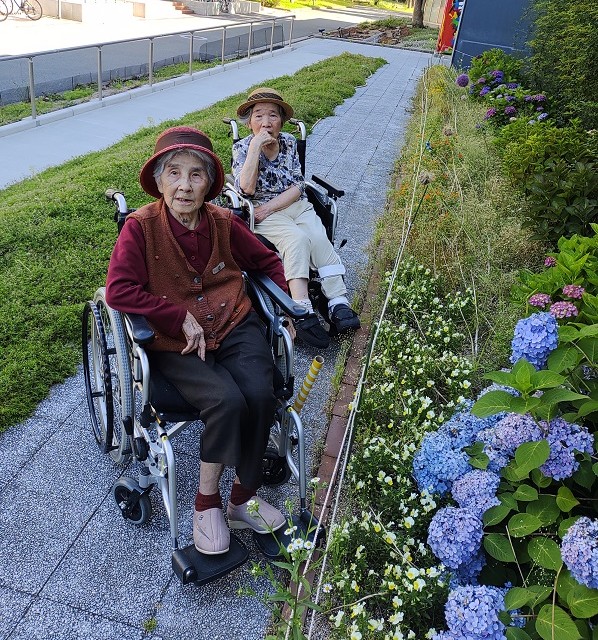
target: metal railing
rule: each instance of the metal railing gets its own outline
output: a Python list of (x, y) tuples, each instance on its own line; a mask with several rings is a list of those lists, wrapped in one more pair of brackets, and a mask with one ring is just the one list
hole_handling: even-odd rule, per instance
[[(284, 42), (284, 28), (281, 40), (281, 47), (291, 46), (295, 15), (257, 19), (220, 26), (215, 26), (191, 30), (177, 31), (156, 35), (89, 44), (81, 46), (8, 56), (0, 58), (0, 64), (6, 62), (27, 59), (28, 63), (28, 87), (32, 118), (37, 119), (36, 101), (35, 60), (41, 56), (92, 49), (96, 49), (97, 67), (97, 83), (98, 93), (97, 100), (103, 101), (103, 76), (105, 71), (102, 59), (102, 49), (107, 46), (144, 41), (148, 41), (148, 83), (151, 87), (154, 83), (154, 43), (161, 38), (176, 36), (189, 36), (188, 60), (189, 66), (187, 75), (193, 75), (194, 45), (199, 39), (207, 42), (208, 38), (195, 34), (222, 31), (221, 39), (220, 64), (224, 66), (226, 59), (226, 45), (227, 31), (247, 27), (248, 43), (245, 58), (250, 59), (254, 50), (262, 52), (266, 50), (272, 52), (274, 48), (274, 34), (276, 25), (290, 21), (288, 45)], [(253, 42), (254, 24), (263, 25), (270, 24), (270, 43), (264, 47), (255, 47)], [(235, 59), (239, 59), (238, 50)]]

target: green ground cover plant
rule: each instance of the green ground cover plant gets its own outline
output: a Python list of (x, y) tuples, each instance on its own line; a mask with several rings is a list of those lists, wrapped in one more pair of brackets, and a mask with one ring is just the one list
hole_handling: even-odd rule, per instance
[[(38, 97), (35, 102), (37, 115), (39, 115), (74, 106), (83, 102), (87, 102), (98, 97), (97, 83), (79, 86), (72, 90), (54, 94), (49, 94)], [(28, 100), (7, 105), (0, 106), (0, 126), (15, 122), (31, 116), (31, 104)], [(103, 95), (105, 96), (130, 90), (148, 84), (149, 76), (146, 75), (127, 80), (115, 79), (103, 85)], [(160, 81), (182, 76), (189, 73), (189, 63), (179, 63), (155, 69), (154, 74), (154, 81)], [(208, 62), (192, 61), (192, 70), (194, 72), (220, 65), (220, 60)]]
[[(116, 226), (102, 195), (108, 187), (123, 190), (131, 207), (138, 207), (149, 201), (137, 181), (139, 169), (152, 152), (157, 133), (168, 126), (183, 124), (199, 127), (209, 135), (226, 168), (230, 162), (230, 137), (222, 118), (233, 114), (246, 93), (229, 98), (201, 111), (190, 113), (182, 119), (142, 129), (106, 150), (80, 157), (1, 191), (3, 205), (0, 215), (0, 353), (0, 431), (24, 419), (46, 395), (51, 385), (72, 374), (80, 360), (79, 336), (82, 305), (104, 281), (109, 258), (116, 236)], [(271, 82), (295, 107), (297, 116), (305, 121), (309, 129), (317, 120), (326, 116), (385, 62), (381, 59), (345, 54), (302, 69), (294, 75), (276, 79)]]

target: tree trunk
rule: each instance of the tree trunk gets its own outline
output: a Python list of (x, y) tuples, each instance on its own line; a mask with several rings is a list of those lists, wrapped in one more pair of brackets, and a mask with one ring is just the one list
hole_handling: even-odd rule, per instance
[(423, 20), (425, 0), (415, 0), (414, 5), (413, 13), (412, 26), (415, 27), (423, 28), (424, 26)]

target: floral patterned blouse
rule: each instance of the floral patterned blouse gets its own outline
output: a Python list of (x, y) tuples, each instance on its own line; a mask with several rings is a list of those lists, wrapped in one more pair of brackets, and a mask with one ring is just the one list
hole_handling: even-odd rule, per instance
[[(251, 198), (253, 202), (259, 205), (265, 203), (294, 185), (300, 189), (301, 199), (305, 199), (305, 184), (301, 169), (297, 148), (296, 139), (293, 135), (282, 131), (278, 136), (279, 148), (279, 154), (273, 161), (269, 160), (264, 154), (260, 152), (258, 176), (255, 193)], [(233, 145), (233, 152), (232, 170), (235, 181), (235, 187), (243, 193), (239, 183), (241, 171), (247, 156), (249, 144), (253, 138), (253, 133)]]

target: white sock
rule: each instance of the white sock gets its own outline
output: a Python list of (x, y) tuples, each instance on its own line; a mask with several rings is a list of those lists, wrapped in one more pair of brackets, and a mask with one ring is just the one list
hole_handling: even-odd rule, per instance
[(311, 301), (308, 299), (293, 299), (295, 303), (296, 303), (302, 306), (307, 309), (310, 313), (313, 313), (313, 307)]
[(338, 296), (336, 297), (331, 299), (328, 303), (328, 308), (331, 313), (333, 311), (335, 306), (339, 304), (344, 304), (348, 306), (350, 306), (349, 302), (346, 296)]

